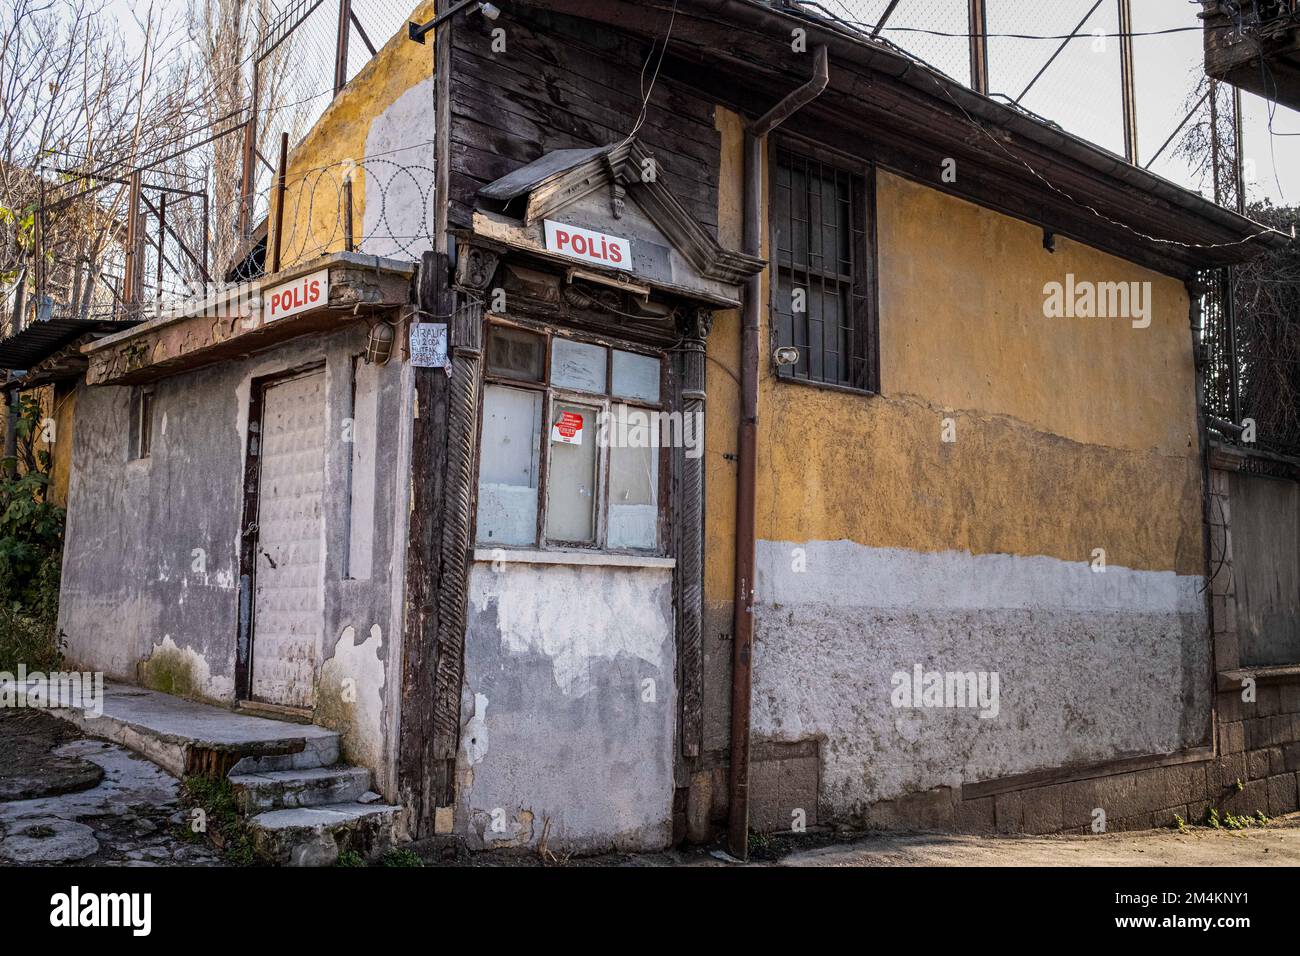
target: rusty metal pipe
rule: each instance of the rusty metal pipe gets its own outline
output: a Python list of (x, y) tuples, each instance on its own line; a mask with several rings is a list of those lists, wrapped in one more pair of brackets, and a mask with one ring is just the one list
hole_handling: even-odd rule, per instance
[[(752, 670), (754, 585), (756, 536), (756, 473), (762, 309), (762, 274), (746, 280), (742, 320), (741, 421), (739, 425), (731, 703), (728, 851), (741, 860), (747, 857)], [(747, 255), (762, 256), (763, 204), (763, 156), (766, 135), (825, 90), (829, 80), (827, 47), (816, 47), (813, 76), (747, 128), (744, 146), (744, 207), (743, 246)]]

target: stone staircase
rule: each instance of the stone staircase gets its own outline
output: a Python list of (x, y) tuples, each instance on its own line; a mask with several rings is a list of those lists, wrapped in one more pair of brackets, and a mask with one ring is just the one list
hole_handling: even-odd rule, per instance
[(373, 789), (370, 770), (340, 764), (339, 734), (325, 728), (246, 715), (129, 685), (106, 683), (102, 714), (94, 717), (79, 710), (59, 710), (52, 713), (79, 726), (87, 734), (116, 742), (144, 756), (179, 778), (197, 774), (229, 781), (240, 813), (246, 819), (255, 849), (265, 861), (287, 866), (329, 866), (344, 852), (354, 852), (370, 862), (394, 847), (394, 829), (399, 807), (385, 804)]

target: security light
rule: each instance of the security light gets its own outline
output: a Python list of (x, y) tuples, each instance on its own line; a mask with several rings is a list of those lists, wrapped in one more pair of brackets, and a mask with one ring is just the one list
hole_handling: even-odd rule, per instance
[[(412, 22), (408, 23), (408, 38), (422, 44), (425, 42), (425, 36), (435, 28), (472, 4), (477, 0), (461, 0), (433, 19), (423, 24)], [(491, 3), (477, 3), (477, 9), (487, 20), (495, 20), (500, 16), (501, 10)]]
[(386, 322), (378, 322), (372, 326), (369, 333), (365, 355), (365, 363), (375, 365), (385, 365), (391, 356), (395, 338), (395, 331), (393, 326)]
[(796, 347), (788, 346), (776, 348), (774, 354), (774, 360), (777, 366), (793, 366), (797, 364), (799, 359), (799, 352)]

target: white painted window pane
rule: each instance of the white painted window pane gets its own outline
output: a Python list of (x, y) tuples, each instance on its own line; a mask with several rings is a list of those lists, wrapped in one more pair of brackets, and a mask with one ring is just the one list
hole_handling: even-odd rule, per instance
[(541, 393), (495, 385), (485, 387), (477, 520), (477, 539), (480, 545), (536, 545), (540, 440), (542, 397)]
[(612, 390), (614, 395), (625, 398), (639, 399), (658, 403), (660, 399), (660, 386), (661, 364), (657, 358), (630, 352), (615, 350), (613, 354), (612, 381)]
[(657, 547), (659, 463), (658, 449), (654, 447), (620, 447), (616, 445), (610, 449), (608, 544), (610, 548), (620, 548), (653, 550)]
[(596, 531), (597, 470), (596, 407), (558, 402), (554, 406), (550, 439), (550, 457), (547, 481), (547, 540), (557, 542), (594, 543)]
[(551, 383), (558, 387), (604, 394), (606, 390), (606, 372), (607, 350), (603, 347), (556, 337), (553, 341)]

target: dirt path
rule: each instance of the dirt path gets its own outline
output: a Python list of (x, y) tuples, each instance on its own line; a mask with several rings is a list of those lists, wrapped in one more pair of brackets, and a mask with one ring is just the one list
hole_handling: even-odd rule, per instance
[(1155, 830), (1092, 836), (1045, 837), (991, 837), (927, 834), (874, 835), (850, 843), (793, 852), (781, 858), (776, 865), (802, 867), (989, 866), (1300, 866), (1300, 814), (1293, 814), (1261, 828), (1237, 831), (1196, 828), (1185, 834), (1174, 830)]

